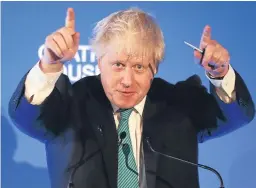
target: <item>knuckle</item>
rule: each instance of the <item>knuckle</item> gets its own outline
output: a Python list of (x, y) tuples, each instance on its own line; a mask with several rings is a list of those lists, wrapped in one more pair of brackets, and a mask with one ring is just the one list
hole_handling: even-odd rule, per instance
[(60, 32), (56, 32), (54, 36), (54, 39), (57, 41), (62, 41), (63, 40), (63, 36)]
[(220, 58), (221, 63), (223, 63), (227, 62), (227, 58), (223, 56)]
[(213, 55), (213, 48), (210, 46), (208, 46), (205, 51), (205, 57), (209, 57)]
[(59, 34), (63, 36), (64, 37), (68, 35), (68, 33), (66, 29), (67, 28), (62, 28), (59, 32)]
[(66, 27), (65, 29), (68, 34), (69, 32), (69, 35), (74, 35), (75, 34), (75, 30), (72, 28), (68, 28)]
[(207, 46), (210, 50), (211, 49), (215, 48), (216, 44), (214, 42), (210, 41)]
[(52, 40), (52, 35), (48, 35), (45, 39), (45, 42), (48, 43)]
[(214, 56), (218, 57), (222, 56), (222, 51), (217, 49), (216, 50), (214, 53)]
[(63, 27), (58, 30), (57, 31), (57, 32), (61, 32), (60, 33), (65, 31), (65, 27)]
[(230, 54), (229, 54), (228, 50), (225, 49), (225, 53), (224, 53), (227, 58), (229, 58)]
[(70, 36), (74, 33), (72, 29), (65, 27), (64, 27), (60, 29), (59, 32), (64, 35), (70, 35)]
[(55, 32), (53, 35), (54, 38), (59, 38), (61, 36), (60, 32)]
[(212, 58), (213, 60), (217, 60), (218, 58), (218, 54), (217, 53), (213, 53)]
[(204, 60), (207, 61), (209, 61), (212, 56), (212, 53), (210, 52), (208, 53), (206, 53), (205, 56)]
[(211, 44), (213, 45), (217, 45), (219, 43), (215, 40), (211, 40)]

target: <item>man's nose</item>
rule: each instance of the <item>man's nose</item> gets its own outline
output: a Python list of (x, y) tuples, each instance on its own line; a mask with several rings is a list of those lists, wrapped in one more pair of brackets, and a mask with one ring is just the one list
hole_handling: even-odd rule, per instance
[(122, 79), (121, 82), (124, 87), (130, 87), (132, 85), (133, 79), (133, 74), (131, 70), (130, 69), (126, 69), (123, 73), (122, 75)]

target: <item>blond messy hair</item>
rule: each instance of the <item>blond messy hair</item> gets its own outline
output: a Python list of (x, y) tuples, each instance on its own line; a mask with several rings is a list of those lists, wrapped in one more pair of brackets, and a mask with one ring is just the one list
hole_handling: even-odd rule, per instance
[(163, 34), (161, 30), (154, 20), (152, 16), (141, 10), (137, 8), (130, 8), (130, 9), (119, 11), (111, 14), (98, 22), (93, 30), (93, 36), (90, 41), (92, 49), (95, 53), (98, 59), (102, 57), (106, 52), (109, 46), (110, 48), (112, 43), (118, 46), (114, 49), (124, 50), (127, 54), (138, 57), (148, 57), (152, 59), (152, 62), (157, 70), (160, 62), (163, 60), (165, 47)]

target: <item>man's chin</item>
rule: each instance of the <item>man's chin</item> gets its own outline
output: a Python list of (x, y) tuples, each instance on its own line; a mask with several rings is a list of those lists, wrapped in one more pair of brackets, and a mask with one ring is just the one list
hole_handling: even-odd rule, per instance
[(119, 108), (121, 108), (126, 109), (131, 108), (137, 105), (136, 102), (127, 100), (120, 100), (122, 101), (116, 100), (118, 101), (114, 101), (114, 104)]

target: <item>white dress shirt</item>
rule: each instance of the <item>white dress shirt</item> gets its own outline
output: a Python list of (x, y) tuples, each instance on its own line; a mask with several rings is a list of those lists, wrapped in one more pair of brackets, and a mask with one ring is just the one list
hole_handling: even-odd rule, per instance
[[(142, 115), (146, 99), (146, 97), (144, 97), (142, 101), (134, 107), (134, 109), (131, 114), (129, 118), (129, 122), (128, 123), (129, 127), (129, 131), (131, 139), (133, 151), (136, 162), (137, 167), (139, 173), (140, 157), (140, 150), (142, 131)], [(115, 121), (116, 127), (117, 129), (119, 124), (119, 119), (120, 113), (116, 112), (119, 108), (113, 104), (112, 105), (113, 109), (114, 109), (113, 113)]]
[[(38, 105), (42, 103), (45, 99), (51, 93), (54, 88), (56, 82), (61, 74), (62, 74), (63, 70), (59, 72), (55, 73), (48, 73), (46, 74), (42, 72), (39, 66), (38, 62), (30, 71), (27, 76), (25, 83), (25, 98), (30, 99), (33, 95), (33, 99), (30, 104)], [(145, 170), (144, 165), (140, 169), (140, 164), (144, 164), (142, 159), (140, 159), (141, 150), (140, 145), (141, 147), (142, 125), (142, 115), (145, 103), (146, 95), (143, 100), (138, 104), (134, 108), (134, 109), (129, 118), (129, 128), (133, 151), (136, 162), (138, 169), (138, 173), (142, 168), (143, 172)], [(235, 73), (231, 65), (228, 72), (225, 77), (221, 80), (216, 80), (212, 79), (206, 74), (207, 77), (217, 89), (217, 93), (221, 100), (227, 103), (231, 102), (235, 97), (234, 93), (235, 81)], [(115, 121), (116, 127), (118, 128), (119, 121), (118, 118), (118, 112), (117, 114), (118, 107), (112, 104), (113, 110), (113, 114)], [(145, 179), (144, 174), (143, 177), (139, 176), (141, 188), (146, 188)]]

